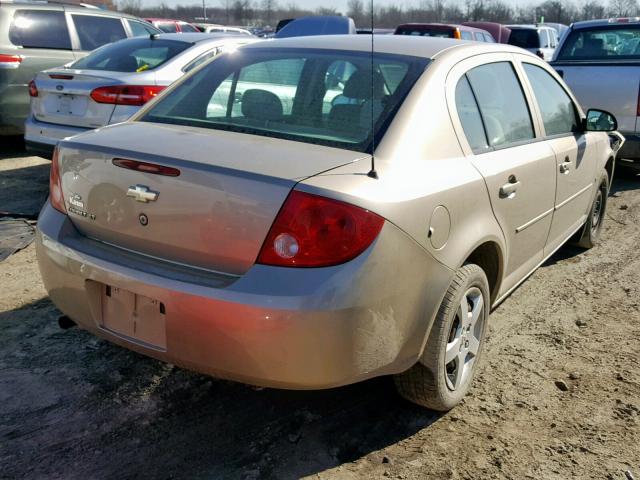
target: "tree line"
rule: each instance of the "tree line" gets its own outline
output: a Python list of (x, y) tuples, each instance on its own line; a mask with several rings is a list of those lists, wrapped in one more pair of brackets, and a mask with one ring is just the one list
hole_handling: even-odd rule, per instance
[(205, 0), (205, 11), (202, 4), (180, 5), (171, 8), (164, 2), (154, 7), (143, 7), (141, 0), (119, 0), (117, 4), (119, 10), (142, 17), (173, 18), (192, 22), (201, 19), (206, 11), (207, 22), (229, 25), (274, 26), (281, 19), (310, 15), (346, 15), (352, 17), (358, 27), (370, 27), (372, 20), (375, 28), (392, 28), (402, 23), (413, 22), (442, 22), (459, 23), (465, 21), (488, 21), (502, 23), (532, 23), (541, 21), (568, 24), (576, 21), (612, 17), (636, 16), (640, 14), (638, 0), (611, 0), (607, 3), (595, 0), (579, 0), (579, 4), (569, 1), (547, 0), (541, 3), (514, 7), (501, 0), (419, 0), (414, 4), (399, 3), (387, 5), (376, 5), (377, 1), (363, 0), (349, 0), (346, 11), (323, 7), (312, 10), (302, 7), (294, 0), (282, 3), (277, 0), (214, 0), (215, 4), (211, 5), (211, 0)]

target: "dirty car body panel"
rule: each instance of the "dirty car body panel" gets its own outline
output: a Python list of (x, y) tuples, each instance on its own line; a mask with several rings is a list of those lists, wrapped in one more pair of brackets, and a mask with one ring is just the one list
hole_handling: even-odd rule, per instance
[[(154, 357), (217, 376), (260, 385), (300, 389), (333, 387), (380, 375), (401, 373), (420, 360), (441, 302), (457, 270), (479, 251), (495, 253), (491, 282), (491, 303), (495, 305), (544, 260), (555, 213), (573, 200), (556, 198), (557, 151), (547, 140), (532, 88), (520, 64), (529, 62), (553, 76), (544, 62), (511, 46), (392, 36), (376, 41), (374, 60), (378, 76), (359, 76), (360, 67), (371, 64), (370, 39), (353, 36), (259, 42), (239, 49), (233, 58), (219, 59), (183, 78), (127, 122), (98, 129), (61, 142), (55, 166), (59, 171), (63, 206), (49, 202), (41, 212), (36, 248), (44, 283), (55, 305), (85, 329), (116, 343)], [(379, 230), (357, 255), (334, 264), (296, 266), (298, 251), (278, 235), (273, 248), (292, 263), (270, 263), (264, 255), (272, 231), (289, 210), (292, 199), (317, 199), (381, 222)], [(497, 62), (505, 64), (531, 118), (529, 140), (498, 144), (492, 135), (483, 154), (496, 161), (525, 144), (539, 144), (538, 152), (494, 172), (486, 171), (472, 142), (456, 85), (468, 77), (479, 92), (485, 77), (474, 76), (473, 69)], [(609, 159), (608, 135), (597, 132), (588, 148), (600, 151), (583, 157), (590, 167), (585, 196), (595, 196), (597, 174)], [(515, 197), (545, 199), (522, 212), (511, 191), (506, 197), (493, 192), (515, 174), (522, 177)], [(584, 221), (581, 202), (570, 222), (560, 218), (557, 228), (562, 241), (568, 239)], [(372, 144), (375, 148), (375, 176), (370, 173)], [(125, 312), (123, 321), (115, 321), (113, 312)], [(133, 170), (142, 163), (155, 171)], [(574, 135), (563, 135), (567, 143), (577, 142)], [(125, 169), (118, 159), (132, 160)], [(364, 112), (377, 112), (377, 122)], [(502, 104), (486, 105), (501, 112)]]

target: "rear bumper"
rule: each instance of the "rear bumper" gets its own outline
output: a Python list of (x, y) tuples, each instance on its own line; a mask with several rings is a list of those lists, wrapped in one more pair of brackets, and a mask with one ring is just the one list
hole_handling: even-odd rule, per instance
[(25, 142), (28, 148), (35, 152), (39, 151), (44, 152), (52, 152), (54, 148), (60, 140), (88, 131), (89, 129), (48, 123), (39, 121), (30, 115), (27, 119), (24, 125), (25, 129)]
[(617, 159), (618, 165), (632, 168), (640, 170), (640, 135), (633, 133), (628, 133), (620, 132), (625, 138), (625, 142), (617, 155)]
[[(160, 262), (132, 254), (87, 239), (78, 234), (68, 217), (59, 213), (47, 203), (40, 214), (36, 244), (39, 265), (45, 286), (56, 306), (86, 330), (122, 346), (159, 359), (218, 377), (272, 387), (300, 389), (314, 389), (334, 387), (376, 376), (402, 372), (415, 363), (421, 354), (434, 317), (452, 277), (452, 272), (434, 259), (396, 227), (387, 222), (375, 243), (357, 258), (341, 266), (315, 269), (280, 268), (256, 265), (239, 278), (219, 274), (191, 276), (189, 272), (173, 272)], [(163, 302), (166, 309), (166, 348), (159, 350), (110, 332), (102, 326), (101, 294), (97, 292), (96, 283), (114, 286)]]

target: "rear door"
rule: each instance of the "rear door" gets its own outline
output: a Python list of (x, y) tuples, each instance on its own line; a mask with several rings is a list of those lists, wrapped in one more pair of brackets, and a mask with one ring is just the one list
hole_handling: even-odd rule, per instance
[(598, 150), (596, 134), (583, 132), (578, 111), (572, 99), (561, 84), (544, 68), (526, 61), (526, 57), (522, 57), (522, 67), (535, 99), (535, 106), (539, 111), (546, 142), (555, 152), (556, 164), (557, 187), (552, 226), (544, 254), (550, 254), (572, 234), (585, 220), (591, 202), (595, 178)]
[(511, 56), (492, 54), (479, 56), (461, 63), (451, 73), (446, 83), (456, 90), (451, 92), (455, 99), (455, 108), (460, 122), (458, 135), (470, 161), (484, 177), (494, 214), (504, 233), (507, 249), (502, 294), (513, 287), (542, 261), (544, 248), (551, 224), (555, 195), (555, 154), (548, 144), (539, 141), (540, 133), (528, 104), (529, 99), (518, 78)]

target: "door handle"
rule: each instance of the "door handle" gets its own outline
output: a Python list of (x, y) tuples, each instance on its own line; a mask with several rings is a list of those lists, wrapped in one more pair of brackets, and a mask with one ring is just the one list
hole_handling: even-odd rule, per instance
[(565, 161), (559, 165), (559, 169), (561, 174), (566, 174), (568, 173), (570, 169), (572, 164), (568, 157), (569, 156), (565, 157)]
[(513, 174), (509, 178), (509, 182), (500, 187), (499, 193), (501, 198), (512, 198), (515, 194), (520, 184), (520, 183)]

